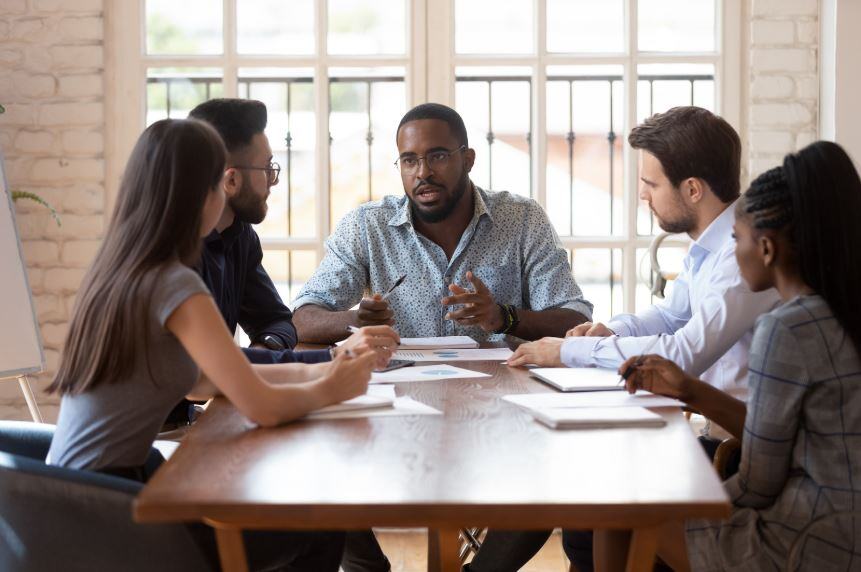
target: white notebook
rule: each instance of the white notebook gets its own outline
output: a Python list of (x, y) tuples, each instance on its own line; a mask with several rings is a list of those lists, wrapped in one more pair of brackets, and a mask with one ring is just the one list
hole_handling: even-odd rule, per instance
[(667, 422), (659, 415), (642, 407), (613, 407), (603, 408), (597, 407), (595, 408), (546, 408), (530, 410), (536, 420), (554, 429), (584, 429), (626, 427), (663, 427)]
[(530, 370), (531, 375), (563, 392), (588, 391), (621, 390), (626, 386), (619, 383), (620, 376), (616, 371), (608, 369), (592, 368), (538, 368)]
[(398, 347), (398, 350), (437, 349), (457, 349), (478, 348), (479, 344), (475, 340), (468, 336), (444, 336), (440, 337), (410, 337), (401, 338), (401, 343)]

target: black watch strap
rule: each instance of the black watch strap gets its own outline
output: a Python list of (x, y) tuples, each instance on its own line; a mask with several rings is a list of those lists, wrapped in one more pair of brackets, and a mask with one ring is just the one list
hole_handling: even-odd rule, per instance
[(286, 349), (286, 347), (282, 340), (278, 336), (271, 334), (264, 334), (258, 339), (258, 343), (262, 344), (268, 349), (277, 351)]
[(497, 304), (500, 309), (503, 321), (502, 327), (494, 332), (496, 334), (507, 334), (513, 331), (519, 323), (519, 319), (517, 315), (516, 308), (512, 305), (507, 305)]

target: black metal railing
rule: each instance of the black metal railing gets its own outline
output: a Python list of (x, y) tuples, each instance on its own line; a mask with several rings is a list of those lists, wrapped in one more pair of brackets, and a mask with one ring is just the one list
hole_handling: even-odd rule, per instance
[[(570, 234), (574, 235), (574, 221), (575, 143), (577, 139), (573, 119), (574, 90), (577, 84), (583, 82), (607, 82), (609, 97), (609, 128), (607, 135), (609, 162), (609, 224), (610, 234), (614, 233), (615, 188), (618, 183), (614, 175), (615, 143), (618, 136), (614, 115), (614, 86), (624, 80), (622, 75), (556, 75), (545, 78), (547, 82), (568, 82), (568, 131), (566, 135), (568, 160), (569, 222)], [(292, 132), (293, 90), (295, 85), (313, 83), (312, 77), (243, 77), (238, 79), (240, 94), (249, 98), (254, 84), (284, 84), (286, 93), (287, 128), (284, 138), (286, 149), (285, 169), (287, 200), (287, 234), (292, 235), (293, 179), (293, 136)], [(530, 168), (529, 187), (530, 196), (534, 196), (533, 181), (534, 162), (532, 156), (533, 130), (532, 76), (458, 76), (456, 82), (478, 82), (487, 84), (487, 125), (488, 187), (493, 189), (493, 146), (497, 139), (493, 124), (494, 84), (506, 82), (519, 82), (529, 84), (529, 127), (525, 137)], [(373, 85), (379, 83), (404, 82), (403, 76), (359, 77), (329, 77), (329, 84), (363, 84), (366, 94), (364, 112), (367, 118), (367, 130), (366, 134), (368, 182), (367, 196), (369, 201), (373, 199), (373, 169), (372, 150), (375, 139), (371, 113)], [(222, 84), (222, 78), (214, 76), (155, 76), (147, 78), (147, 85), (164, 85), (166, 114), (169, 118), (173, 107), (173, 88), (178, 84), (202, 85), (201, 102), (211, 98), (213, 86)], [(656, 74), (638, 76), (638, 82), (648, 82), (649, 116), (654, 113), (654, 91), (656, 82), (688, 82), (690, 86), (688, 104), (695, 104), (695, 88), (697, 83), (714, 81), (714, 76), (709, 74), (685, 74), (679, 75)], [(614, 251), (610, 248), (610, 287), (614, 288)], [(288, 260), (288, 265), (292, 282), (292, 260)], [(654, 216), (650, 223), (650, 232), (654, 232)], [(329, 132), (328, 140), (330, 147), (334, 139)], [(330, 181), (329, 198), (331, 211), (331, 185)]]

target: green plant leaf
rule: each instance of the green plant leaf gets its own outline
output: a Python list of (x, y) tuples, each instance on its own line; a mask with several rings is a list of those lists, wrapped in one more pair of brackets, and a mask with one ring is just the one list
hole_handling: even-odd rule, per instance
[(58, 214), (52, 205), (51, 205), (37, 194), (31, 192), (19, 191), (12, 191), (11, 196), (13, 201), (16, 201), (20, 199), (24, 199), (33, 201), (43, 206), (49, 210), (58, 227), (62, 226), (61, 220)]
[(0, 106), (0, 114), (5, 113), (5, 108), (1, 103)]

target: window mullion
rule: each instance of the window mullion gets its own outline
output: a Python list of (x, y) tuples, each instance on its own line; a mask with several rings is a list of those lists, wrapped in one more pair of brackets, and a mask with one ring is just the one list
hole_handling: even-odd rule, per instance
[(531, 162), (533, 166), (532, 177), (532, 196), (545, 210), (547, 205), (546, 186), (547, 154), (546, 127), (546, 90), (546, 68), (544, 61), (546, 54), (546, 0), (536, 0), (536, 7), (535, 16), (537, 27), (535, 51), (538, 57), (532, 72), (532, 95), (531, 126), (530, 132), (532, 152)]
[[(623, 144), (624, 170), (624, 193), (625, 199), (623, 209), (625, 223), (622, 278), (623, 284), (623, 306), (625, 312), (634, 313), (636, 305), (637, 268), (636, 257), (637, 219), (638, 196), (637, 155), (627, 144)], [(627, 59), (624, 65), (625, 123), (623, 136), (627, 139), (627, 135), (636, 123), (637, 95), (637, 53), (638, 49), (637, 10), (637, 0), (626, 0), (625, 11), (625, 27), (627, 47)]]
[(233, 98), (238, 97), (238, 80), (237, 59), (236, 55), (237, 49), (236, 0), (224, 0), (223, 5), (223, 50), (224, 54), (223, 65), (223, 90), (224, 96)]
[(330, 232), (330, 144), (329, 121), (329, 91), (327, 45), (327, 0), (317, 0), (315, 24), (316, 56), (314, 90), (315, 97), (317, 142), (315, 160), (317, 171), (317, 190), (316, 194), (317, 208), (317, 241), (316, 248), (318, 261), (323, 261), (325, 240)]

